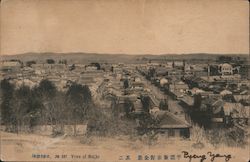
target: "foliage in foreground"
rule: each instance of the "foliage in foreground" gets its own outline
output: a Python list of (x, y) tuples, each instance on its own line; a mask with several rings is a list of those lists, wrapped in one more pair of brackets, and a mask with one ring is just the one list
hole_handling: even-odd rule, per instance
[(54, 134), (63, 134), (63, 129), (65, 124), (70, 124), (74, 125), (74, 131), (76, 134), (76, 125), (85, 121), (88, 117), (88, 111), (94, 106), (91, 97), (91, 93), (88, 86), (74, 83), (71, 85), (66, 93), (61, 92), (57, 90), (55, 86), (51, 81), (47, 80), (42, 80), (38, 86), (33, 88), (23, 85), (20, 87), (16, 87), (7, 80), (5, 79), (1, 81), (1, 86), (0, 90), (1, 94), (1, 124), (4, 124), (6, 127), (6, 131), (17, 132), (22, 131), (22, 127), (23, 128), (28, 126), (28, 131), (32, 132), (35, 125), (49, 125), (53, 126)]

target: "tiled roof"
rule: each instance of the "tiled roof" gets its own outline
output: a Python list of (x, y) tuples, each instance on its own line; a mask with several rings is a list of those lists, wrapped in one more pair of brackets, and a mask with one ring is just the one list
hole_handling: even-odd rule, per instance
[(216, 114), (220, 112), (221, 112), (221, 110), (224, 104), (224, 101), (220, 99), (216, 101), (212, 104), (213, 109), (213, 113)]
[(15, 61), (5, 61), (1, 63), (1, 66), (5, 67), (3, 66), (8, 67), (20, 66), (20, 63)]
[(184, 96), (181, 98), (181, 102), (182, 101), (187, 104), (191, 106), (194, 104), (194, 98), (190, 96), (186, 96), (188, 95)]
[(249, 110), (246, 108), (240, 103), (232, 103), (226, 102), (223, 107), (223, 108), (225, 115), (229, 115), (227, 116), (231, 115), (232, 118), (248, 118), (249, 116)]
[(236, 102), (239, 102), (241, 100), (250, 101), (250, 95), (234, 95), (234, 100), (235, 98)]
[(224, 90), (219, 93), (222, 95), (232, 94), (232, 92), (228, 90)]
[(159, 120), (160, 121), (159, 125), (160, 126), (156, 128), (188, 128), (192, 126), (186, 121), (179, 118), (173, 114), (167, 111), (158, 111), (153, 114), (155, 118)]

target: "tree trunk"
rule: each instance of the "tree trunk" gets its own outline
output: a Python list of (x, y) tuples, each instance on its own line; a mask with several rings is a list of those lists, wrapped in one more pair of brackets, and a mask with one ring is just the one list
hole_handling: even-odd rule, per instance
[(64, 124), (60, 123), (60, 130), (64, 135)]
[(74, 128), (74, 136), (78, 135), (77, 134), (76, 127), (76, 121), (74, 124), (73, 130)]

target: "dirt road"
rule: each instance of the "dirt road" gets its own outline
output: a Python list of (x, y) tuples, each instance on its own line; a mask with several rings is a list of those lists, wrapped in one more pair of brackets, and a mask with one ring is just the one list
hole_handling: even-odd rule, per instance
[[(135, 161), (145, 161), (156, 159), (154, 160), (161, 161), (157, 158), (162, 158), (163, 161), (169, 161), (174, 158), (176, 162), (180, 161), (184, 162), (188, 162), (189, 158), (184, 158), (184, 153), (181, 151), (185, 151), (190, 154), (205, 155), (207, 162), (211, 161), (211, 157), (206, 153), (209, 151), (220, 154), (224, 157), (219, 157), (215, 158), (214, 162), (226, 161), (224, 155), (231, 155), (230, 161), (234, 162), (247, 161), (249, 157), (249, 150), (246, 148), (223, 148), (216, 149), (209, 145), (207, 145), (203, 148), (196, 148), (192, 147), (194, 142), (191, 140), (184, 140), (168, 139), (163, 137), (159, 137), (157, 142), (153, 145), (147, 145), (147, 139), (143, 140), (144, 142), (135, 138), (134, 139), (126, 136), (112, 137), (114, 138), (106, 137), (93, 137), (89, 139), (85, 139), (82, 137), (71, 137), (66, 135), (54, 138), (48, 136), (44, 136), (32, 134), (17, 134), (1, 132), (1, 159), (4, 161), (93, 161), (104, 162), (128, 160)], [(191, 161), (196, 162), (200, 161), (200, 158), (196, 158)]]

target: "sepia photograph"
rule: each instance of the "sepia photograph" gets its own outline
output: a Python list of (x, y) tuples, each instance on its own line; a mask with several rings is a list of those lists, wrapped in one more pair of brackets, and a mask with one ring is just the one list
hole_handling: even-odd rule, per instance
[(0, 161), (81, 162), (250, 162), (250, 82), (249, 23), (249, 2), (244, 0), (57, 0), (1, 0), (0, 41)]

